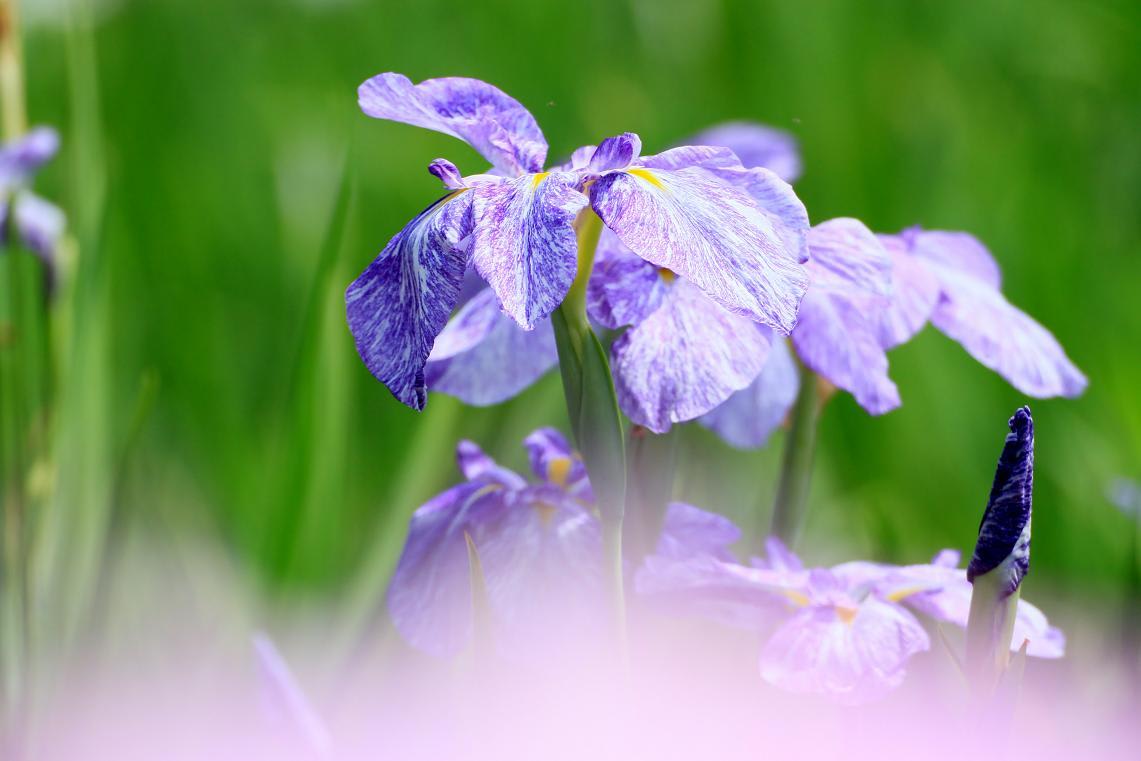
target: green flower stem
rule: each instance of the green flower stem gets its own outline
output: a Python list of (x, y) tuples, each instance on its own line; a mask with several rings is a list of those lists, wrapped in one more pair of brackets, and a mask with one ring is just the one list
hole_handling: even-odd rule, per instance
[(1002, 596), (1003, 580), (1007, 573), (1002, 565), (995, 569), (974, 579), (966, 636), (966, 670), (969, 683), (976, 696), (986, 698), (993, 696), (1010, 662), (1010, 647), (1020, 594), (1017, 588), (1013, 594)]
[(771, 534), (778, 537), (791, 548), (795, 547), (805, 521), (807, 498), (810, 486), (819, 416), (823, 406), (815, 373), (805, 367), (800, 366), (800, 386), (793, 413), (791, 427), (786, 437), (779, 483), (772, 514)]
[(577, 448), (581, 452), (597, 499), (603, 534), (604, 574), (609, 591), (615, 640), (621, 654), (626, 652), (625, 598), (623, 585), (622, 530), (626, 493), (625, 445), (613, 382), (605, 351), (590, 326), (586, 313), (586, 287), (592, 268), (595, 251), (602, 228), (602, 222), (592, 210), (585, 209), (576, 223), (578, 235), (578, 272), (563, 303), (552, 315), (568, 413)]

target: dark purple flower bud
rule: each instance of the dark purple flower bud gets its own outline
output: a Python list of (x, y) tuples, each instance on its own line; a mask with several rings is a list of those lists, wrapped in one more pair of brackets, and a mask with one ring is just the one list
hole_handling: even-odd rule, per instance
[(977, 543), (967, 571), (968, 580), (973, 583), (977, 578), (996, 569), (1006, 577), (1001, 580), (1000, 590), (1003, 597), (1014, 594), (1029, 569), (1033, 478), (1033, 422), (1029, 407), (1023, 405), (1008, 422), (1010, 430), (997, 466), (995, 477), (985, 513), (981, 521)]
[(607, 138), (600, 143), (589, 162), (589, 169), (595, 172), (603, 172), (609, 170), (622, 169), (628, 166), (640, 155), (641, 141), (638, 135), (629, 131), (618, 136)]
[(465, 187), (461, 174), (457, 167), (451, 162), (446, 159), (438, 158), (430, 163), (428, 169), (430, 173), (438, 178), (449, 189), (455, 190)]

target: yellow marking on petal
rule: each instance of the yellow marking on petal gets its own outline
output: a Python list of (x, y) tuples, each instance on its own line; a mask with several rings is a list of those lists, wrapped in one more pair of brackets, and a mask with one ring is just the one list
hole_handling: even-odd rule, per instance
[(549, 460), (547, 464), (547, 479), (561, 487), (566, 488), (573, 464), (573, 460), (568, 457), (557, 457)]
[(639, 177), (642, 179), (659, 188), (664, 189), (664, 186), (658, 177), (649, 170), (644, 168), (633, 168), (624, 170), (629, 174)]
[(537, 189), (541, 183), (549, 174), (549, 172), (540, 172), (532, 175), (532, 190)]
[(898, 602), (914, 594), (925, 591), (930, 587), (919, 585), (913, 586), (900, 588), (886, 595), (886, 599), (891, 602)]
[(539, 515), (541, 523), (545, 526), (550, 524), (556, 512), (557, 508), (549, 503), (543, 502), (536, 502), (533, 506)]
[(500, 484), (491, 483), (484, 486), (471, 495), (469, 502), (480, 498), (488, 494), (501, 490), (504, 487)]
[(793, 603), (798, 606), (804, 607), (810, 604), (809, 598), (804, 594), (798, 591), (785, 589), (781, 592)]
[(676, 279), (677, 275), (672, 271), (666, 268), (658, 268), (657, 274), (665, 283), (670, 284)]
[(843, 605), (837, 605), (835, 608), (838, 618), (844, 623), (850, 625), (854, 620), (858, 613), (858, 607)]

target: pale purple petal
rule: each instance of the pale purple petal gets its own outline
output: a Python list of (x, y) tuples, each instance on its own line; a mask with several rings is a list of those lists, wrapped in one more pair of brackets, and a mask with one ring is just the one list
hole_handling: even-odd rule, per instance
[(779, 571), (799, 572), (805, 568), (799, 557), (776, 536), (770, 536), (764, 542), (766, 555), (764, 567)]
[(1065, 655), (1066, 637), (1060, 629), (1049, 624), (1045, 615), (1039, 608), (1024, 600), (1019, 600), (1011, 643), (1011, 650), (1017, 652), (1023, 643), (1027, 643), (1027, 654), (1033, 657), (1052, 659), (1060, 658)]
[(332, 748), (332, 741), (327, 726), (301, 687), (289, 666), (272, 641), (266, 634), (257, 631), (252, 638), (258, 666), (258, 675), (269, 716), (274, 722), (284, 724), (287, 731), (296, 732), (309, 749), (319, 757), (325, 757)]
[(884, 349), (891, 349), (908, 341), (926, 325), (940, 297), (940, 287), (938, 279), (922, 261), (906, 252), (904, 244), (898, 236), (878, 236), (892, 257), (892, 290), (890, 302), (882, 312), (879, 327), (880, 342)]
[(587, 312), (591, 319), (606, 328), (615, 329), (628, 325), (637, 325), (658, 309), (670, 287), (668, 281), (670, 274), (634, 254), (608, 229), (604, 229), (599, 240), (594, 264), (587, 288)]
[(36, 170), (55, 155), (59, 146), (59, 135), (52, 127), (37, 127), (21, 137), (0, 147), (0, 189), (6, 193), (11, 191), (14, 187), (26, 183)]
[[(50, 267), (54, 267), (54, 257), (65, 227), (65, 216), (57, 206), (28, 191), (21, 191), (15, 197), (15, 219), (16, 229), (23, 245), (38, 256)], [(7, 200), (0, 203), (0, 229), (7, 235)]]
[(558, 359), (553, 330), (549, 322), (541, 322), (531, 331), (524, 330), (500, 310), (494, 293), (489, 289), (485, 289), (460, 309), (437, 339), (425, 368), (425, 380), (429, 390), (453, 396), (473, 406), (484, 406), (497, 404), (513, 397), (531, 385), (557, 364)]
[(892, 274), (892, 262), (888, 251), (872, 232), (861, 221), (851, 218), (835, 218), (815, 225), (808, 233), (810, 257), (809, 268), (811, 279), (810, 289), (837, 291), (871, 297), (879, 296), (885, 301), (891, 292)]
[(573, 224), (578, 213), (586, 204), (586, 197), (575, 189), (576, 176), (568, 173), (541, 173), (495, 183), (480, 184), (473, 188), (475, 225), (472, 260), (480, 275), (488, 282), (499, 298), (505, 312), (524, 328), (530, 329), (560, 305), (577, 272), (577, 239)]
[(808, 240), (809, 220), (806, 208), (791, 186), (769, 170), (761, 168), (731, 168), (708, 168), (711, 172), (724, 181), (742, 189), (752, 198), (768, 221), (773, 231), (782, 241), (787, 251), (791, 252), (799, 263), (805, 263), (809, 257)]
[(458, 168), (451, 162), (445, 159), (439, 158), (432, 161), (429, 165), (429, 173), (438, 178), (448, 189), (455, 190), (466, 186), (462, 176)]
[(638, 135), (634, 133), (628, 132), (614, 137), (607, 138), (600, 143), (589, 161), (588, 167), (591, 172), (600, 173), (605, 171), (624, 168), (628, 166), (640, 155), (641, 147), (641, 141)]
[(612, 345), (612, 367), (619, 404), (632, 421), (659, 433), (668, 430), (671, 424), (699, 417), (723, 402), (735, 391), (748, 386), (762, 370), (770, 345), (770, 333), (747, 319), (730, 313), (713, 302), (688, 281), (678, 280), (672, 286), (661, 307), (640, 324), (628, 330)]
[(980, 363), (996, 372), (1022, 393), (1039, 398), (1058, 396), (1073, 397), (1081, 395), (1088, 384), (1086, 377), (1070, 360), (1054, 336), (1045, 328), (1022, 311), (1010, 304), (1000, 292), (982, 280), (944, 266), (930, 263), (942, 286), (942, 296), (932, 315), (932, 323), (941, 331), (959, 343)]
[(702, 167), (707, 169), (720, 168), (743, 168), (740, 160), (729, 148), (707, 145), (687, 145), (670, 149), (651, 156), (641, 157), (638, 162), (639, 166), (651, 169), (674, 170), (690, 167)]
[(533, 116), (517, 101), (490, 84), (475, 79), (452, 77), (426, 80), (415, 85), (405, 76), (395, 73), (383, 73), (363, 82), (358, 91), (360, 108), (369, 116), (401, 122), (441, 132), (465, 140), (498, 169), (511, 176), (540, 171), (546, 158), (547, 143)]
[(733, 557), (728, 547), (741, 539), (741, 530), (729, 519), (721, 515), (703, 510), (683, 502), (671, 502), (668, 506), (655, 552), (657, 556), (681, 559), (697, 555), (706, 555), (722, 560), (732, 561)]
[(848, 612), (832, 606), (815, 606), (806, 608), (783, 625), (767, 642), (761, 656), (760, 665), (762, 677), (768, 682), (791, 692), (824, 695), (843, 703), (856, 704), (873, 700), (898, 687), (904, 678), (906, 661), (914, 654), (930, 649), (929, 636), (912, 615), (898, 606), (868, 597), (854, 611)]
[(427, 395), (423, 369), (436, 337), (443, 329), (458, 300), (466, 263), (463, 245), (471, 226), (471, 192), (457, 191), (437, 201), (414, 219), (390, 241), (383, 251), (347, 289), (345, 294), (347, 319), (359, 354), (371, 373), (403, 403), (418, 410), (423, 409)]
[(929, 231), (914, 227), (901, 232), (900, 236), (906, 243), (910, 253), (923, 259), (969, 276), (996, 290), (1001, 289), (1001, 272), (992, 255), (978, 239), (968, 233), (933, 230)]
[(730, 311), (773, 326), (787, 333), (794, 326), (799, 303), (807, 287), (808, 277), (795, 252), (790, 252), (772, 218), (765, 215), (745, 192), (722, 181), (704, 169), (692, 167), (671, 171), (638, 167), (605, 175), (590, 186), (593, 209), (630, 249), (649, 262), (677, 273)]
[(485, 522), (493, 522), (506, 511), (502, 488), (476, 481), (458, 485), (433, 498), (414, 513), (404, 547), (388, 591), (387, 604), (393, 623), (403, 638), (416, 648), (438, 656), (449, 656), (461, 651), (470, 636), (472, 620), (470, 571), (464, 532), (472, 533)]
[(799, 387), (799, 375), (795, 361), (784, 338), (774, 338), (768, 355), (760, 374), (749, 386), (731, 395), (727, 400), (710, 412), (700, 418), (701, 424), (714, 431), (731, 446), (743, 449), (759, 448), (766, 444), (772, 432), (782, 424), (795, 401)]
[(705, 130), (690, 141), (695, 144), (727, 147), (735, 153), (745, 167), (762, 167), (771, 170), (787, 182), (792, 183), (801, 175), (801, 161), (796, 138), (785, 131), (749, 122), (728, 122)]

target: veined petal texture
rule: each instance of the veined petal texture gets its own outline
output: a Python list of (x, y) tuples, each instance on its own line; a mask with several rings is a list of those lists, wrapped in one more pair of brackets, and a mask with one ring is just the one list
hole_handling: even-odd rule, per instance
[(461, 246), (471, 227), (471, 197), (468, 191), (457, 191), (438, 200), (410, 222), (392, 239), (381, 253), (347, 289), (345, 294), (347, 319), (359, 354), (371, 373), (389, 388), (399, 401), (417, 410), (424, 409), (427, 397), (424, 367), (436, 337), (443, 329), (458, 300), (466, 263), (466, 254)]
[(773, 432), (782, 424), (795, 401), (799, 388), (799, 374), (787, 341), (782, 337), (773, 337), (770, 352), (760, 373), (749, 386), (731, 395), (727, 400), (699, 419), (702, 425), (714, 431), (731, 446), (743, 449), (761, 448), (765, 445)]

